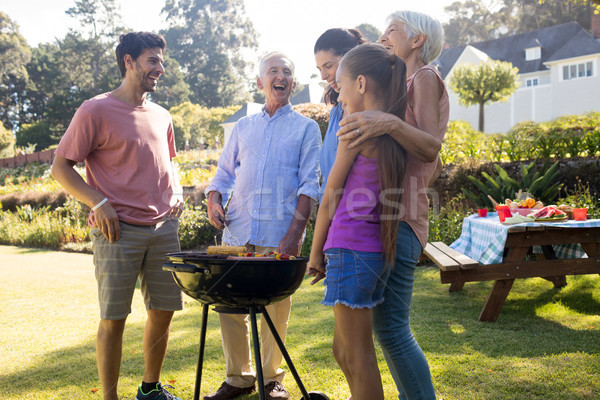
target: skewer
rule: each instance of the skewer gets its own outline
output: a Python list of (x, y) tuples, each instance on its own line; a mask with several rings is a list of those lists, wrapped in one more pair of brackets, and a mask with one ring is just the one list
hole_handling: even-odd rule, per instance
[(488, 195), (488, 197), (491, 201), (494, 206), (498, 205), (498, 202), (496, 201), (495, 200), (491, 195)]

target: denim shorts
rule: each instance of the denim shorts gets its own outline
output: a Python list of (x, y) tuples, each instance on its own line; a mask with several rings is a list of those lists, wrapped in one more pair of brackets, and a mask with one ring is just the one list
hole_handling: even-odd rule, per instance
[(355, 251), (339, 248), (326, 249), (325, 254), (327, 258), (324, 299), (321, 303), (327, 306), (334, 306), (341, 303), (351, 308), (371, 308), (384, 301), (384, 291), (391, 269), (386, 264), (382, 253)]

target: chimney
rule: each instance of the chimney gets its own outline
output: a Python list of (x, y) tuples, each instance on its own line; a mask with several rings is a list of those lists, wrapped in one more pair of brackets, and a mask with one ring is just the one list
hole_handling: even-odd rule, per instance
[(595, 13), (593, 9), (592, 11), (591, 22), (591, 32), (594, 38), (598, 40), (600, 40), (600, 13)]

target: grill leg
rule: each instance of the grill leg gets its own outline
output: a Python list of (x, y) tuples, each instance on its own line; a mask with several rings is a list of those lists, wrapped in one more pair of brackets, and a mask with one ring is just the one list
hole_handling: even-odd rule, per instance
[(273, 323), (264, 306), (261, 306), (260, 312), (261, 311), (264, 319), (267, 323), (272, 334), (290, 370), (305, 400), (310, 399), (311, 397), (306, 390), (301, 380), (297, 371), (294, 366), (290, 357)]
[(249, 309), (252, 333), (252, 338), (254, 351), (254, 355), (257, 373), (257, 381), (260, 398), (260, 400), (266, 400), (265, 395), (264, 386), (264, 382), (262, 366), (262, 361), (260, 353), (259, 340), (257, 325), (256, 312), (255, 307), (251, 305)]
[(194, 400), (199, 400), (200, 391), (202, 374), (203, 358), (204, 356), (205, 340), (207, 329), (207, 321), (209, 308), (208, 304), (204, 304), (203, 309), (200, 340), (199, 352), (195, 385), (194, 394)]

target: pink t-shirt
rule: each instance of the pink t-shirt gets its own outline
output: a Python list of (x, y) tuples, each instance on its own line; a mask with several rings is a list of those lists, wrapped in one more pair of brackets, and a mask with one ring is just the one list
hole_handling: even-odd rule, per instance
[[(175, 155), (174, 134), (170, 115), (167, 110), (149, 101), (144, 106), (133, 106), (118, 99), (110, 93), (104, 93), (84, 102), (76, 112), (55, 153), (72, 161), (81, 162), (85, 161), (86, 166), (87, 184), (106, 196), (122, 222), (144, 225), (151, 225), (160, 222), (177, 203), (178, 199), (174, 194), (178, 184), (170, 161)], [(91, 212), (89, 223), (94, 227), (95, 221)]]
[[(429, 163), (423, 162), (416, 159), (407, 153), (406, 158), (407, 162), (401, 202), (404, 208), (404, 215), (401, 219), (409, 224), (415, 233), (424, 249), (427, 243), (428, 233), (429, 207), (427, 194), (428, 184), (435, 170), (437, 161)], [(418, 83), (418, 74), (425, 70), (430, 70), (436, 73), (442, 92), (439, 102), (439, 126), (436, 136), (439, 140), (443, 140), (446, 131), (449, 118), (449, 103), (448, 94), (442, 79), (436, 69), (432, 65), (427, 65), (420, 69), (407, 79), (407, 87), (409, 99), (409, 104), (413, 94), (413, 86)], [(418, 127), (414, 113), (410, 106), (407, 109), (405, 118), (406, 122), (413, 126)]]

